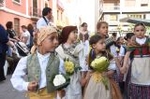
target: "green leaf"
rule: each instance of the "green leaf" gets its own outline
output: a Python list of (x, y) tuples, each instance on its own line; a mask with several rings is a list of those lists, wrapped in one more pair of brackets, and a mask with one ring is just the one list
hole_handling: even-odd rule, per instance
[(102, 83), (103, 83), (107, 91), (109, 89), (108, 85), (109, 87), (108, 82), (108, 78), (107, 77), (103, 77), (102, 79)]

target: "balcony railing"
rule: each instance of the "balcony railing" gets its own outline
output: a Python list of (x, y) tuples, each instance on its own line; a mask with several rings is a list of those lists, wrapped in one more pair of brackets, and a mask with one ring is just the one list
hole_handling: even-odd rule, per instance
[(30, 7), (30, 14), (31, 18), (37, 18), (41, 17), (41, 9), (39, 9), (35, 7)]
[(120, 6), (112, 6), (104, 5), (103, 7), (104, 11), (116, 11), (120, 10)]
[(0, 0), (0, 7), (3, 7), (4, 5), (4, 0)]

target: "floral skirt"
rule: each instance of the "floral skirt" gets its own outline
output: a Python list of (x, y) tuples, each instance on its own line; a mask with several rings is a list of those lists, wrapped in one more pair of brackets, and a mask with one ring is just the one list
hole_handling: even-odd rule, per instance
[(129, 84), (129, 99), (150, 99), (150, 86), (144, 86), (133, 84)]

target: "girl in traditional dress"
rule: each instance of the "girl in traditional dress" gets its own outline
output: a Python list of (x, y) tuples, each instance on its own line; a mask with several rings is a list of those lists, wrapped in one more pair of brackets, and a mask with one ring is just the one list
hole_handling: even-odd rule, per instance
[(97, 23), (97, 34), (104, 38), (105, 40), (106, 45), (106, 49), (113, 55), (113, 60), (111, 60), (111, 63), (114, 64), (114, 70), (116, 70), (116, 67), (120, 68), (120, 66), (117, 53), (115, 43), (114, 38), (108, 36), (108, 23), (104, 21), (101, 21)]
[(79, 33), (79, 39), (84, 42), (87, 40), (89, 40), (89, 31), (87, 29), (88, 26), (87, 23), (83, 22), (81, 25)]
[[(67, 26), (62, 29), (62, 32), (60, 36), (61, 40), (60, 38), (60, 44), (56, 50), (60, 57), (65, 60), (65, 59), (71, 62), (71, 64), (74, 64), (73, 70), (71, 74), (69, 75), (70, 79), (70, 83), (66, 89), (66, 97), (65, 95), (64, 99), (82, 99), (81, 81), (82, 77), (81, 76), (82, 70), (85, 70), (85, 65), (82, 65), (85, 60), (83, 60), (84, 54), (83, 44), (82, 43), (78, 43), (77, 40), (77, 32), (78, 34), (77, 27), (75, 26)], [(81, 67), (81, 70), (78, 69)]]
[[(128, 69), (128, 73), (126, 81), (127, 85), (128, 83), (127, 90), (127, 99), (150, 99), (150, 40), (149, 38), (145, 36), (146, 30), (146, 28), (144, 24), (143, 23), (139, 23), (135, 25), (134, 30), (135, 37), (131, 39), (133, 39), (132, 44), (129, 45), (127, 51), (126, 55), (125, 55), (123, 67), (121, 69), (122, 73), (126, 73)], [(130, 58), (130, 65), (128, 65), (129, 61)]]
[[(32, 54), (22, 58), (21, 59), (18, 64), (12, 76), (11, 81), (12, 84), (14, 88), (20, 91), (27, 91), (30, 99), (55, 99), (56, 97), (56, 91), (57, 91), (53, 83), (53, 76), (60, 73), (65, 73), (64, 69), (63, 68), (63, 60), (61, 60), (55, 52), (55, 49), (58, 44), (58, 34), (54, 27), (49, 26), (45, 26), (47, 27), (40, 28), (36, 38), (35, 44), (32, 49)], [(24, 80), (24, 76), (26, 76), (27, 74), (27, 81)]]
[(97, 34), (100, 35), (104, 40), (105, 38), (106, 48), (106, 49), (111, 55), (112, 53), (113, 59), (110, 60), (111, 67), (108, 72), (109, 72), (109, 73), (111, 77), (110, 78), (109, 76), (112, 86), (113, 84), (112, 89), (117, 89), (118, 91), (117, 93), (116, 91), (116, 95), (114, 94), (113, 93), (113, 97), (116, 97), (120, 99), (120, 97), (122, 98), (119, 90), (118, 89), (118, 85), (114, 82), (114, 79), (117, 83), (118, 81), (117, 70), (120, 70), (121, 65), (120, 65), (117, 52), (114, 38), (108, 36), (108, 23), (104, 21), (99, 21), (97, 24)]
[[(90, 49), (89, 46), (89, 31), (87, 29), (88, 26), (86, 22), (83, 22), (81, 25), (81, 30), (79, 32), (79, 36), (80, 44), (81, 42), (84, 46), (84, 59), (82, 60), (86, 60), (88, 56), (89, 50)], [(84, 71), (87, 71), (88, 69), (88, 65), (87, 68), (86, 67)], [(87, 65), (86, 61), (83, 65), (87, 66), (85, 65)], [(86, 74), (86, 73), (85, 72), (85, 74)]]
[[(134, 33), (127, 33), (125, 37), (123, 38), (126, 40), (126, 44), (122, 46), (121, 46), (119, 54), (119, 59), (121, 63), (121, 67), (122, 65), (123, 67), (124, 57), (127, 51), (127, 46), (130, 46), (132, 43), (132, 41), (134, 37)], [(124, 97), (125, 99), (129, 99), (127, 98), (128, 96), (128, 90), (127, 92), (128, 87), (128, 83), (129, 79), (128, 80), (129, 76), (127, 79), (128, 69), (127, 72), (125, 74), (123, 73), (120, 74), (124, 75), (123, 80), (123, 89), (120, 89), (123, 91)], [(129, 60), (128, 65), (130, 65), (130, 61)]]
[[(82, 70), (82, 76), (84, 79), (86, 75), (88, 70), (87, 59), (88, 57), (89, 52), (90, 48), (89, 43), (89, 34), (90, 36), (88, 29), (87, 30), (88, 24), (85, 22), (83, 22), (80, 27), (79, 34), (79, 36), (80, 44), (81, 42), (84, 46), (84, 58), (83, 56), (82, 60), (86, 60), (86, 61), (82, 62), (83, 64), (82, 65), (86, 67), (87, 67), (87, 68), (83, 69)], [(85, 83), (86, 83), (85, 80), (82, 80), (82, 91), (84, 91)]]
[[(88, 72), (89, 76), (91, 75), (91, 77), (89, 77), (89, 81), (86, 88), (84, 96), (84, 99), (111, 99), (112, 95), (111, 97), (110, 87), (110, 83), (108, 79), (108, 77), (106, 73), (108, 69), (100, 70), (102, 71), (94, 70), (93, 70), (91, 66), (91, 72)], [(100, 36), (99, 35), (95, 35), (91, 37), (89, 43), (90, 41), (90, 44), (92, 48), (89, 55), (89, 67), (91, 64), (93, 60), (97, 57), (102, 57), (104, 56), (111, 59), (113, 57), (107, 56), (109, 55), (105, 50), (105, 43), (104, 39)], [(101, 79), (106, 79), (106, 81), (105, 82)], [(106, 67), (99, 67), (102, 68), (108, 68)]]

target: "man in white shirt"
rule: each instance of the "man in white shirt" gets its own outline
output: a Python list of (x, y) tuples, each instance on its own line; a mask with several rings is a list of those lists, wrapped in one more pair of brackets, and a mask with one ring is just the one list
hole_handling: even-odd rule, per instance
[(36, 28), (39, 29), (44, 26), (51, 25), (53, 23), (51, 22), (53, 17), (52, 14), (52, 9), (48, 7), (45, 7), (42, 12), (42, 17), (38, 20), (36, 24)]

